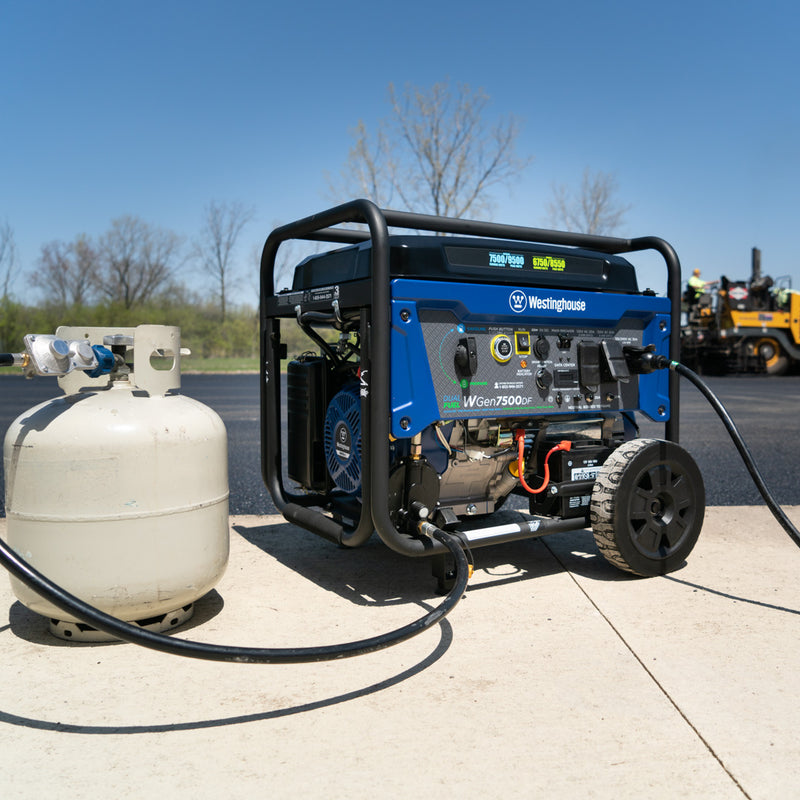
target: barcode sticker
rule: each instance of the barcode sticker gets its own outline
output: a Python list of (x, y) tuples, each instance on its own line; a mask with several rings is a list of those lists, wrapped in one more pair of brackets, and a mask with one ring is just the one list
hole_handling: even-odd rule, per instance
[(589, 467), (575, 468), (571, 470), (571, 480), (595, 480), (601, 468), (598, 466), (594, 467)]

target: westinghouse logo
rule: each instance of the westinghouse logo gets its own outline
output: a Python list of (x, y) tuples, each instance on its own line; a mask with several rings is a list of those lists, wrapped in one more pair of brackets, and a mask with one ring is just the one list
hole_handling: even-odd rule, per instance
[(509, 305), (514, 313), (520, 313), (527, 309), (534, 311), (554, 311), (559, 314), (565, 311), (581, 312), (586, 311), (586, 301), (581, 299), (575, 299), (544, 297), (531, 294), (527, 296), (522, 290), (513, 290), (509, 297)]
[(528, 300), (524, 292), (520, 290), (513, 290), (509, 297), (509, 304), (512, 311), (518, 314), (526, 309)]

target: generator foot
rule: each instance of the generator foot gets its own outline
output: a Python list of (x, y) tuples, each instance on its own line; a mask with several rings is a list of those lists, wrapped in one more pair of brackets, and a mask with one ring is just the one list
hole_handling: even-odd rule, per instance
[(453, 559), (447, 555), (441, 554), (432, 557), (432, 573), (437, 581), (437, 593), (441, 595), (448, 594), (455, 584), (456, 575), (455, 564)]

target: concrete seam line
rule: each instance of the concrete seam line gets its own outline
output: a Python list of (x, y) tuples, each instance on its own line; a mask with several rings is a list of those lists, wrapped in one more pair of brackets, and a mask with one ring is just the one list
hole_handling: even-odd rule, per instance
[(677, 712), (740, 791), (745, 798), (752, 800), (741, 784), (707, 740), (700, 732), (654, 674), (621, 633), (577, 580), (575, 576), (566, 566), (560, 557), (549, 546), (543, 537), (542, 542), (553, 557), (559, 564), (575, 585), (614, 633), (628, 651), (639, 664), (659, 690)]

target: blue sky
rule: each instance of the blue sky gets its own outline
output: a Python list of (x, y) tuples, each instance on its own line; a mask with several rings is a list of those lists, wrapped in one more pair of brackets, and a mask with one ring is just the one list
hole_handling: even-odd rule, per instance
[[(238, 201), (254, 207), (257, 216), (245, 232), (239, 254), (245, 276), (242, 299), (255, 300), (252, 255), (273, 226), (327, 207), (325, 172), (338, 173), (351, 145), (349, 130), (362, 118), (369, 128), (388, 113), (387, 84), (429, 86), (445, 78), (482, 88), (491, 96), (491, 114), (515, 113), (523, 125), (517, 151), (535, 159), (516, 183), (495, 195), (495, 221), (544, 227), (553, 183), (577, 185), (585, 168), (616, 174), (620, 202), (632, 205), (620, 236), (658, 235), (673, 243), (686, 271), (699, 266), (708, 280), (721, 274), (743, 278), (749, 274), (751, 246), (761, 247), (765, 273), (792, 276), (800, 289), (800, 264), (794, 239), (800, 210), (800, 26), (795, 4), (787, 2), (705, 2), (506, 2), (302, 3), (175, 1), (110, 2), (0, 0), (0, 217), (14, 228), (21, 267), (32, 268), (45, 241), (103, 234), (114, 217), (131, 214), (189, 237), (197, 233), (208, 202)], [(639, 282), (663, 292), (665, 284), (658, 260), (642, 263)], [(14, 292), (21, 300), (39, 295), (23, 283)]]

